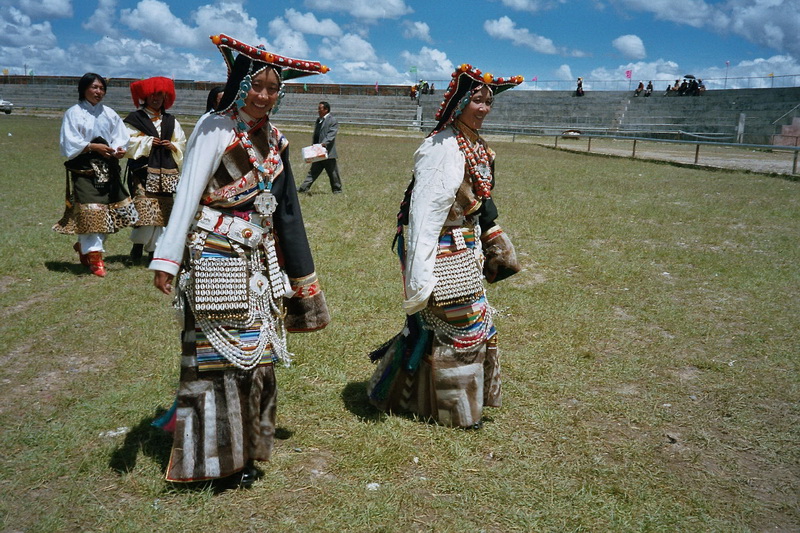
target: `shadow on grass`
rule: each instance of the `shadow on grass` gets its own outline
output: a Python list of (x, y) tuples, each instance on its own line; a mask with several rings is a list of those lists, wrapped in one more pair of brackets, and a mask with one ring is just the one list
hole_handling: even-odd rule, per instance
[[(84, 266), (78, 262), (76, 257), (76, 262), (56, 261), (47, 261), (43, 264), (47, 270), (54, 272), (61, 272), (70, 273), (74, 275), (91, 275), (90, 271)], [(126, 267), (136, 267), (146, 264), (136, 265), (132, 264), (128, 255), (112, 255), (104, 257), (104, 261), (107, 265), (114, 264), (121, 264)]]
[(164, 414), (166, 410), (162, 408), (157, 411), (155, 415), (142, 418), (139, 423), (128, 432), (122, 445), (113, 452), (109, 461), (109, 467), (120, 474), (131, 472), (135, 468), (138, 455), (141, 453), (154, 459), (159, 465), (162, 472), (166, 472), (172, 444), (172, 436), (163, 430), (152, 425), (152, 421)]
[(351, 382), (346, 385), (342, 391), (341, 396), (346, 409), (358, 417), (361, 422), (382, 422), (385, 418), (385, 414), (369, 403), (366, 389), (367, 381), (361, 381), (359, 382)]
[[(137, 458), (140, 453), (150, 457), (158, 463), (162, 474), (166, 474), (173, 440), (172, 435), (162, 429), (152, 425), (153, 421), (165, 414), (165, 409), (159, 408), (152, 417), (143, 417), (139, 423), (128, 432), (122, 445), (113, 452), (109, 461), (109, 467), (120, 475), (133, 471), (136, 465)], [(241, 472), (224, 478), (202, 481), (183, 483), (174, 483), (166, 482), (174, 492), (191, 492), (210, 491), (216, 494), (231, 490), (240, 489)], [(287, 428), (277, 427), (275, 431), (275, 439), (285, 440), (291, 438), (295, 432)], [(256, 468), (256, 480), (264, 476), (264, 472), (260, 468)]]
[(70, 273), (74, 275), (83, 275), (81, 274), (91, 275), (88, 269), (79, 263), (66, 262), (60, 261), (46, 261), (44, 264), (47, 270), (54, 272), (63, 272)]

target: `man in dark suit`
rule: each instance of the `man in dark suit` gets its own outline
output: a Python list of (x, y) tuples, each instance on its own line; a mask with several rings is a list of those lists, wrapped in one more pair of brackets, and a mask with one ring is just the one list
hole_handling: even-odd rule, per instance
[(335, 141), (338, 130), (338, 122), (330, 112), (329, 102), (323, 101), (318, 104), (318, 111), (319, 117), (316, 121), (313, 137), (313, 144), (322, 144), (328, 152), (328, 158), (324, 160), (313, 162), (305, 179), (298, 189), (299, 192), (307, 192), (324, 169), (327, 173), (333, 193), (342, 193), (342, 186), (337, 163), (337, 154)]

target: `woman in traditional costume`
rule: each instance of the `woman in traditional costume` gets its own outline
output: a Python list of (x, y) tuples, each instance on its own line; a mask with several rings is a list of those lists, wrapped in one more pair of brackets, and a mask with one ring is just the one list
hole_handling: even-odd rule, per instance
[(287, 139), (268, 120), (283, 94), (283, 79), (326, 72), (328, 68), (315, 62), (288, 59), (240, 42), (225, 35), (211, 36), (226, 60), (229, 76), (218, 112), (202, 115), (189, 140), (183, 172), (168, 225), (158, 244), (150, 268), (155, 270), (154, 285), (168, 295), (177, 274), (177, 304), (184, 318), (180, 383), (174, 411), (159, 421), (175, 436), (166, 476), (167, 481), (184, 482), (231, 477), (242, 486), (249, 486), (258, 474), (253, 462), (269, 459), (273, 447), (277, 390), (273, 365), (279, 361), (288, 364), (291, 356), (286, 346), (285, 331), (312, 331), (325, 327), (330, 319), (310, 251), (290, 164)]
[(106, 80), (96, 73), (85, 73), (79, 82), (78, 89), (79, 103), (69, 108), (64, 114), (60, 135), (61, 154), (69, 159), (64, 164), (67, 170), (66, 187), (66, 205), (64, 216), (52, 227), (55, 231), (65, 234), (78, 234), (78, 240), (73, 247), (78, 254), (81, 263), (95, 275), (103, 277), (107, 274), (103, 257), (105, 240), (108, 234), (115, 233), (121, 228), (135, 224), (138, 219), (138, 214), (122, 182), (119, 161), (125, 154), (130, 137), (121, 119), (116, 112), (102, 103), (107, 89)]
[(130, 254), (131, 261), (136, 264), (140, 262), (145, 251), (151, 256), (169, 218), (173, 203), (173, 198), (180, 176), (186, 142), (186, 136), (175, 116), (166, 112), (175, 102), (174, 81), (164, 77), (153, 77), (131, 83), (130, 87), (132, 98), (137, 109), (124, 119), (131, 138), (126, 155), (129, 159), (127, 166), (127, 181), (136, 209), (139, 214), (139, 220), (130, 236), (133, 245)]
[(398, 217), (397, 245), (404, 277), (406, 325), (402, 332), (371, 354), (371, 359), (379, 362), (367, 388), (370, 401), (382, 411), (409, 412), (449, 426), (480, 428), (483, 406), (500, 406), (501, 398), (497, 336), (493, 321), (494, 310), (487, 301), (482, 282), (483, 276), (490, 284), (520, 271), (513, 245), (496, 222), (498, 214), (492, 195), (494, 184), (494, 153), (478, 132), (491, 108), (495, 94), (522, 83), (523, 77), (495, 78), (464, 63), (455, 72), (436, 117), (438, 124), (416, 152), (413, 178), (405, 194)]

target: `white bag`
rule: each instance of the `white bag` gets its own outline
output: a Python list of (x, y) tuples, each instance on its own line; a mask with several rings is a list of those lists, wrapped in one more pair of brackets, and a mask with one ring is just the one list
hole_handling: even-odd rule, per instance
[(324, 160), (328, 158), (328, 154), (326, 149), (323, 145), (319, 144), (315, 144), (310, 146), (304, 147), (302, 149), (302, 154), (303, 158), (306, 163), (312, 163), (317, 161)]

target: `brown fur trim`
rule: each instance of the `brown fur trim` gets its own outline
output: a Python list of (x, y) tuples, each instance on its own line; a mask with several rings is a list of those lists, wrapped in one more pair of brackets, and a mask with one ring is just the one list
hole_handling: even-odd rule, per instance
[(485, 257), (484, 270), (483, 272), (486, 279), (489, 283), (493, 283), (511, 276), (521, 270), (521, 266), (517, 259), (514, 247), (510, 240), (503, 231), (489, 233), (490, 238), (483, 242), (483, 252)]
[(325, 298), (324, 293), (320, 291), (312, 296), (303, 298), (284, 298), (284, 305), (286, 310), (285, 325), (286, 329), (291, 332), (299, 332), (312, 331), (324, 328), (330, 321), (330, 317)]

